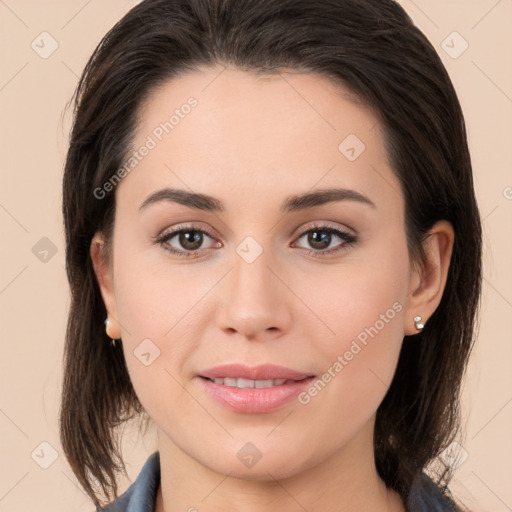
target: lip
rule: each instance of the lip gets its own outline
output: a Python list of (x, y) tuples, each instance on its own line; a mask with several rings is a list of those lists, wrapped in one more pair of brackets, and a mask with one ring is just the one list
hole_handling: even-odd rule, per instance
[(234, 378), (239, 377), (254, 380), (282, 379), (299, 381), (312, 376), (312, 374), (302, 373), (286, 367), (272, 364), (267, 364), (251, 367), (241, 364), (225, 364), (205, 370), (200, 373), (201, 377), (216, 378), (229, 377)]
[[(204, 392), (217, 402), (234, 412), (258, 414), (271, 412), (280, 408), (294, 400), (301, 392), (307, 388), (316, 377), (313, 375), (300, 372), (282, 366), (267, 364), (255, 367), (250, 367), (239, 364), (226, 364), (202, 371), (198, 378)], [(207, 379), (221, 378), (222, 377), (239, 377), (254, 380), (284, 379), (292, 382), (288, 382), (280, 385), (263, 388), (239, 388), (216, 383)]]
[(210, 381), (205, 378), (197, 377), (203, 389), (212, 399), (231, 410), (240, 413), (245, 413), (258, 414), (271, 412), (280, 408), (292, 401), (311, 384), (315, 377), (313, 376), (302, 380), (265, 388), (240, 388), (228, 386)]

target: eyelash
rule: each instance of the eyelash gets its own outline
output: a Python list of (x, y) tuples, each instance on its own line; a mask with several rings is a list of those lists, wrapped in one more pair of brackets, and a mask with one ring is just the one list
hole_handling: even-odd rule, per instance
[[(314, 250), (304, 249), (308, 255), (318, 256), (320, 255), (337, 253), (347, 249), (357, 242), (357, 237), (349, 233), (339, 229), (334, 228), (328, 225), (317, 224), (311, 227), (299, 234), (297, 240), (301, 238), (305, 235), (311, 232), (318, 231), (336, 235), (345, 242), (334, 249)], [(214, 238), (212, 234), (204, 230), (192, 225), (179, 226), (174, 230), (156, 238), (154, 242), (159, 244), (166, 251), (174, 255), (181, 257), (197, 257), (196, 254), (200, 249), (193, 251), (182, 251), (170, 248), (166, 243), (177, 235), (183, 232), (193, 232), (202, 234)]]

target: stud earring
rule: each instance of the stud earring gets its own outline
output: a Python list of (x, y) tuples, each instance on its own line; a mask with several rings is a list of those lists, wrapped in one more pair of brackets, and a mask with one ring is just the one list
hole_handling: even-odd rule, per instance
[(416, 328), (420, 331), (424, 328), (424, 323), (422, 323), (422, 317), (418, 315), (414, 317), (414, 320)]
[[(107, 330), (110, 322), (109, 318), (107, 317), (104, 322)], [(116, 346), (116, 340), (111, 338), (111, 346), (114, 347)], [(107, 335), (108, 337), (108, 333), (107, 331)]]

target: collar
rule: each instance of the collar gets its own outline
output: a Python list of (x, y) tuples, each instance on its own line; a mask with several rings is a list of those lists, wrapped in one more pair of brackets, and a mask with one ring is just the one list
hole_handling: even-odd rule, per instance
[[(96, 512), (154, 512), (157, 494), (160, 483), (160, 461), (158, 450), (148, 458), (135, 481), (130, 485), (126, 492), (116, 499), (113, 503), (102, 509), (98, 508)], [(414, 479), (408, 501), (408, 505), (413, 512), (441, 512), (458, 510), (452, 500), (442, 492), (426, 474), (421, 473)]]
[(123, 494), (112, 503), (104, 508), (98, 508), (96, 512), (154, 512), (157, 494), (160, 483), (160, 465), (159, 452), (157, 451), (148, 458), (136, 479)]

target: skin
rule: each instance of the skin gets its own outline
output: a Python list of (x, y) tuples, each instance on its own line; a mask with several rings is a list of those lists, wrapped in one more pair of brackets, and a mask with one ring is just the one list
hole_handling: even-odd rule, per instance
[[(134, 147), (139, 148), (156, 127), (193, 95), (199, 103), (117, 186), (112, 262), (106, 261), (102, 252), (103, 238), (98, 231), (91, 245), (91, 256), (110, 321), (107, 331), (111, 338), (121, 338), (129, 374), (139, 399), (157, 426), (162, 475), (156, 511), (259, 511), (404, 511), (399, 495), (387, 489), (376, 471), (373, 450), (374, 416), (392, 380), (404, 336), (418, 333), (412, 318), (420, 314), (426, 323), (442, 299), (453, 243), (453, 229), (447, 221), (436, 223), (427, 242), (428, 264), (422, 269), (412, 263), (406, 247), (403, 194), (386, 156), (381, 129), (374, 113), (337, 85), (318, 75), (295, 73), (260, 77), (231, 68), (215, 67), (182, 75), (153, 91), (140, 113)], [(295, 400), (276, 411), (262, 414), (240, 414), (217, 404), (202, 390), (197, 373), (220, 363), (242, 362), (252, 367), (269, 361), (320, 377), (367, 327), (373, 326), (396, 302), (402, 307), (350, 362), (306, 405)], [(338, 201), (287, 214), (280, 212), (280, 203), (289, 195), (338, 186), (358, 191), (374, 201), (375, 207), (352, 200)], [(167, 186), (211, 195), (225, 203), (225, 212), (206, 212), (163, 200), (140, 212), (139, 207), (150, 193)], [(195, 228), (209, 230), (194, 257), (186, 258), (168, 253), (152, 238), (183, 223), (193, 223)], [(301, 234), (318, 222), (358, 236), (351, 246), (333, 234), (328, 249), (343, 247), (339, 252), (314, 256), (322, 248)], [(337, 148), (348, 134), (356, 134), (367, 148), (355, 161), (349, 161)], [(247, 263), (235, 250), (248, 235), (254, 238), (264, 251), (253, 263)], [(160, 356), (146, 367), (133, 352), (146, 337), (160, 349)], [(250, 469), (240, 462), (236, 453), (249, 441), (263, 454)], [(176, 236), (165, 244), (186, 251)]]

